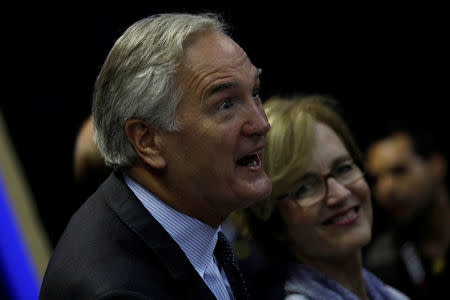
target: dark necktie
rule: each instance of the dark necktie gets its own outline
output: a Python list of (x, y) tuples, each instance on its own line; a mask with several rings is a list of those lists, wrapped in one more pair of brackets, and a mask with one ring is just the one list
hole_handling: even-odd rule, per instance
[(243, 278), (236, 261), (231, 247), (228, 241), (223, 233), (219, 231), (218, 236), (218, 240), (214, 252), (217, 259), (220, 265), (223, 269), (226, 275), (234, 296), (236, 300), (247, 300), (249, 297), (247, 289)]

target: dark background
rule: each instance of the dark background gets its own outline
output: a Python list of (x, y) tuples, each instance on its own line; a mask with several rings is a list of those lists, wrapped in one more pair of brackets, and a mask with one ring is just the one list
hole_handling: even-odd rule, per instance
[(78, 129), (90, 113), (92, 92), (95, 79), (110, 48), (127, 27), (139, 19), (154, 13), (179, 11), (194, 12), (219, 12), (230, 25), (233, 38), (244, 48), (255, 65), (262, 68), (262, 95), (264, 99), (276, 94), (287, 95), (292, 93), (317, 92), (329, 94), (340, 101), (345, 115), (362, 149), (370, 139), (371, 132), (384, 124), (389, 117), (404, 114), (412, 122), (432, 126), (436, 136), (441, 136), (447, 152), (447, 107), (448, 95), (444, 89), (448, 84), (449, 26), (445, 8), (431, 5), (401, 6), (367, 4), (363, 6), (345, 6), (320, 3), (314, 7), (299, 4), (288, 6), (277, 3), (261, 5), (238, 3), (227, 6), (172, 4), (167, 1), (94, 1), (58, 4), (29, 4), (18, 2), (3, 12), (7, 17), (2, 45), (6, 53), (3, 57), (5, 83), (1, 106), (15, 148), (36, 201), (40, 215), (53, 243), (58, 239), (71, 214), (86, 199), (80, 199), (73, 187), (72, 166), (73, 148)]

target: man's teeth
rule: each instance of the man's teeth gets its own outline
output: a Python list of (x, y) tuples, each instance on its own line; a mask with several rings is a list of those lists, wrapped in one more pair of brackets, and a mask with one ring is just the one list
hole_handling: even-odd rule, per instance
[(258, 164), (256, 160), (254, 160), (250, 162), (246, 165), (249, 167), (253, 167), (258, 165), (256, 164)]
[(237, 161), (237, 164), (241, 166), (250, 167), (254, 167), (259, 165), (260, 164), (260, 160), (259, 155), (260, 151), (256, 152), (254, 152), (247, 155)]

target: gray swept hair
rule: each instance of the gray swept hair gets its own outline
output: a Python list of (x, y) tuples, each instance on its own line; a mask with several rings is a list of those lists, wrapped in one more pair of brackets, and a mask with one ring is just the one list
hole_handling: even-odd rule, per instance
[(197, 14), (174, 13), (154, 15), (136, 22), (128, 28), (115, 43), (108, 56), (97, 78), (93, 95), (94, 139), (107, 165), (115, 169), (128, 167), (132, 165), (137, 158), (137, 154), (127, 137), (125, 131), (125, 124), (127, 120), (135, 118), (147, 121), (149, 125), (167, 131), (176, 131), (180, 129), (180, 125), (177, 120), (176, 109), (181, 97), (181, 93), (175, 85), (175, 74), (180, 64), (183, 54), (183, 46), (193, 34), (205, 31), (216, 31), (226, 34), (226, 25), (214, 14)]

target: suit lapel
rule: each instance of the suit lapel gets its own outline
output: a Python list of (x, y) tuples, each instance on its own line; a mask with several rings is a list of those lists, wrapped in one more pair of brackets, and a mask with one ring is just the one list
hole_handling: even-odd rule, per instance
[(192, 299), (205, 299), (205, 297), (215, 299), (215, 297), (193, 267), (179, 246), (157, 221), (153, 217), (136, 197), (126, 184), (122, 179), (121, 174), (112, 173), (103, 184), (105, 187), (103, 190), (107, 204), (122, 221), (138, 236), (145, 242), (160, 259), (174, 279), (184, 281), (183, 283), (192, 295)]

